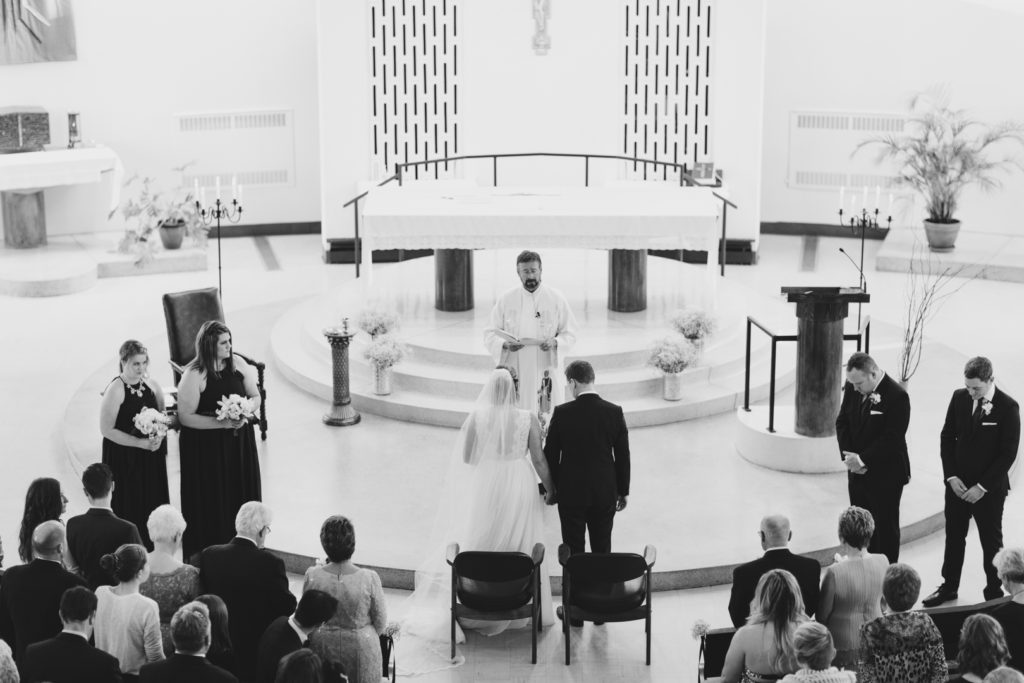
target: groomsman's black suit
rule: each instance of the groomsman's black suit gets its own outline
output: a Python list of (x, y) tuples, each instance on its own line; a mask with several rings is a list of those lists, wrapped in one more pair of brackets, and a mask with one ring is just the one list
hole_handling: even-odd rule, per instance
[(64, 629), (59, 614), (60, 601), (65, 589), (86, 584), (84, 579), (64, 569), (59, 562), (37, 558), (26, 564), (13, 566), (5, 572), (0, 590), (0, 637), (7, 641), (14, 653), (15, 660), (20, 663), (26, 648), (30, 644), (54, 637)]
[(90, 645), (85, 637), (72, 633), (62, 632), (54, 638), (29, 645), (20, 667), (22, 683), (120, 683), (122, 678), (117, 658)]
[(886, 554), (890, 562), (898, 562), (900, 543), (899, 511), (903, 488), (910, 481), (910, 464), (905, 435), (909, 424), (910, 404), (908, 394), (886, 373), (873, 392), (880, 398), (876, 404), (860, 393), (849, 382), (845, 382), (843, 400), (836, 421), (836, 431), (840, 451), (849, 451), (859, 455), (867, 468), (866, 474), (848, 473), (848, 487), (850, 503), (870, 511), (875, 521), (875, 531), (869, 546), (870, 552)]
[(265, 630), (276, 617), (291, 614), (296, 606), (296, 597), (290, 592), (284, 563), (280, 558), (264, 549), (258, 548), (254, 542), (246, 538), (235, 537), (229, 543), (207, 547), (200, 555), (200, 581), (206, 591), (217, 595), (223, 599), (229, 611), (229, 631), (235, 651), (237, 672), (240, 680), (249, 681), (255, 678), (258, 643)]
[(750, 612), (750, 604), (754, 596), (757, 584), (762, 575), (773, 569), (783, 569), (793, 574), (800, 588), (807, 615), (812, 617), (818, 602), (821, 567), (817, 560), (792, 553), (788, 548), (774, 548), (765, 552), (762, 557), (745, 564), (737, 566), (733, 572), (733, 581), (729, 605), (729, 613), (735, 627), (739, 628), (745, 624)]
[(602, 399), (595, 392), (581, 394), (574, 400), (558, 406), (554, 409), (544, 448), (544, 452), (555, 484), (563, 540), (575, 554), (585, 551), (584, 534), (589, 531), (591, 552), (611, 553), (611, 534), (618, 497), (629, 495), (630, 471), (630, 457), (627, 427), (621, 407)]
[(1003, 544), (1002, 529), (1003, 508), (1009, 487), (1008, 471), (1016, 458), (1020, 435), (1020, 415), (1018, 403), (996, 386), (991, 403), (991, 411), (986, 415), (980, 410), (975, 418), (975, 403), (966, 389), (958, 389), (953, 393), (940, 436), (940, 448), (944, 480), (958, 476), (968, 489), (977, 484), (988, 492), (973, 504), (961, 500), (946, 484), (945, 501), (946, 540), (942, 573), (945, 588), (952, 593), (958, 589), (965, 552), (965, 543), (971, 516), (977, 524), (981, 544), (988, 591), (1002, 593), (1001, 584), (991, 560)]
[(67, 539), (68, 549), (81, 575), (85, 577), (91, 591), (100, 585), (116, 585), (117, 581), (100, 568), (100, 558), (105, 554), (115, 552), (121, 545), (130, 543), (143, 544), (139, 532), (135, 524), (116, 516), (111, 509), (91, 507), (84, 513), (70, 518), (67, 523)]
[(147, 664), (141, 667), (139, 675), (139, 683), (178, 683), (186, 681), (190, 683), (238, 683), (238, 679), (232, 674), (210, 663), (205, 657), (181, 654), (176, 653), (164, 660)]
[(285, 656), (303, 647), (303, 641), (289, 623), (289, 616), (280, 616), (271, 623), (263, 634), (259, 642), (256, 667), (256, 683), (274, 683), (279, 662)]

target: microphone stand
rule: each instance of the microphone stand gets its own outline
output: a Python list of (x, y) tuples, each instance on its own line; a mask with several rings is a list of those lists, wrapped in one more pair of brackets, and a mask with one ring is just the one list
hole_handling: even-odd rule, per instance
[[(849, 226), (855, 230), (860, 228), (860, 261), (858, 266), (844, 249), (839, 249), (857, 268), (860, 275), (860, 289), (866, 293), (866, 279), (864, 275), (864, 266), (866, 231), (871, 230), (882, 230), (879, 221), (880, 210), (876, 207), (871, 213), (867, 208), (862, 208), (859, 215), (854, 212), (849, 219)], [(839, 212), (839, 224), (845, 226), (844, 211), (840, 207)], [(861, 324), (861, 308), (862, 304), (858, 301), (858, 332)], [(891, 228), (892, 216), (887, 216), (885, 229)]]

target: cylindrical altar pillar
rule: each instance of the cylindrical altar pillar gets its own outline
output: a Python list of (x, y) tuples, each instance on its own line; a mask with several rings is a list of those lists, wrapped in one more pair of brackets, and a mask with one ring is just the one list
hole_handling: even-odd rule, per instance
[(474, 306), (473, 279), (473, 251), (468, 249), (435, 249), (435, 308), (440, 311), (453, 312), (471, 310)]
[(353, 334), (348, 331), (348, 319), (344, 319), (342, 328), (328, 328), (323, 331), (331, 347), (333, 372), (333, 403), (331, 412), (323, 415), (322, 420), (325, 424), (333, 426), (347, 426), (354, 425), (360, 422), (362, 416), (351, 406), (349, 364), (349, 347)]
[(635, 250), (613, 249), (609, 251), (608, 292), (608, 309), (617, 312), (638, 312), (646, 309), (646, 284), (647, 254), (646, 250)]
[(795, 433), (805, 436), (818, 437), (835, 435), (835, 422), (841, 399), (843, 356), (843, 322), (847, 315), (848, 304), (844, 302), (799, 302), (797, 306), (798, 328), (795, 412)]
[(42, 189), (32, 191), (10, 191), (0, 192), (0, 211), (2, 211), (4, 230), (4, 243), (6, 247), (19, 248), (31, 248), (45, 246), (47, 242), (44, 195)]

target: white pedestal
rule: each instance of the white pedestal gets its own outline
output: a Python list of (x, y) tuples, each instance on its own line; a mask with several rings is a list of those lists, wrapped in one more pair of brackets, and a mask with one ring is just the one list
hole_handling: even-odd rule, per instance
[(738, 423), (735, 442), (736, 449), (743, 458), (765, 468), (788, 472), (818, 474), (842, 472), (847, 470), (841, 460), (836, 437), (808, 437), (797, 434), (794, 430), (795, 418), (795, 407), (791, 405), (775, 405), (774, 434), (768, 431), (768, 406), (754, 406), (748, 413), (741, 408), (737, 409)]

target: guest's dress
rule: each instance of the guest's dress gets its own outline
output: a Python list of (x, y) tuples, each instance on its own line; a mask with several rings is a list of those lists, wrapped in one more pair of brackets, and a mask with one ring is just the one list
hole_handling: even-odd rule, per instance
[(110, 586), (101, 586), (96, 589), (97, 603), (94, 634), (96, 647), (116, 657), (123, 674), (137, 675), (142, 665), (165, 659), (159, 625), (159, 611), (155, 601), (138, 593), (117, 595)]
[[(156, 451), (120, 445), (104, 437), (102, 447), (102, 462), (110, 467), (116, 487), (111, 503), (114, 514), (135, 524), (145, 545), (152, 549), (147, 526), (148, 516), (157, 506), (170, 503), (166, 463), (167, 444), (166, 437)], [(114, 381), (121, 382), (124, 387), (124, 397), (115, 420), (115, 429), (140, 439), (145, 436), (135, 428), (133, 420), (144, 408), (158, 409), (157, 399), (152, 389), (142, 380), (136, 385), (128, 385), (118, 376)]]
[[(261, 499), (261, 477), (254, 428), (250, 422), (235, 431), (229, 428), (217, 429), (194, 429), (182, 425), (180, 438), (181, 494), (182, 513), (188, 525), (184, 534), (183, 549), (186, 558), (211, 545), (227, 543), (235, 536), (234, 522), (236, 514), (243, 503)], [(213, 372), (207, 372), (205, 389), (201, 392), (196, 411), (200, 415), (215, 416), (221, 399), (232, 394), (246, 395), (241, 371), (224, 371), (218, 378)]]
[(312, 567), (306, 571), (303, 591), (315, 589), (328, 593), (339, 600), (337, 611), (321, 629), (310, 636), (311, 648), (327, 662), (333, 663), (352, 683), (380, 683), (383, 665), (379, 637), (386, 625), (386, 607), (380, 579), (376, 572), (361, 567), (354, 574), (339, 575), (328, 571), (322, 567)]
[(139, 586), (139, 593), (152, 599), (157, 603), (159, 610), (160, 627), (165, 655), (169, 656), (175, 652), (170, 632), (170, 619), (180, 607), (196, 598), (201, 592), (198, 568), (185, 564), (167, 573), (151, 572), (149, 578)]
[(859, 675), (851, 671), (840, 670), (835, 667), (830, 667), (823, 670), (813, 670), (805, 668), (801, 669), (794, 673), (788, 675), (781, 679), (781, 683), (857, 683)]
[(1009, 651), (1010, 657), (1007, 665), (1020, 671), (1024, 670), (1024, 604), (1011, 601), (998, 606), (990, 614), (1002, 625)]
[(920, 612), (901, 612), (880, 617), (864, 624), (861, 630), (861, 651), (857, 677), (863, 683), (887, 683), (892, 680), (910, 683), (943, 683), (948, 678), (942, 636), (929, 616)]
[(857, 663), (860, 645), (860, 629), (863, 624), (881, 616), (882, 583), (890, 561), (883, 554), (865, 554), (851, 557), (827, 567), (823, 578), (816, 618), (830, 629), (837, 652), (833, 664), (839, 667), (854, 668)]

